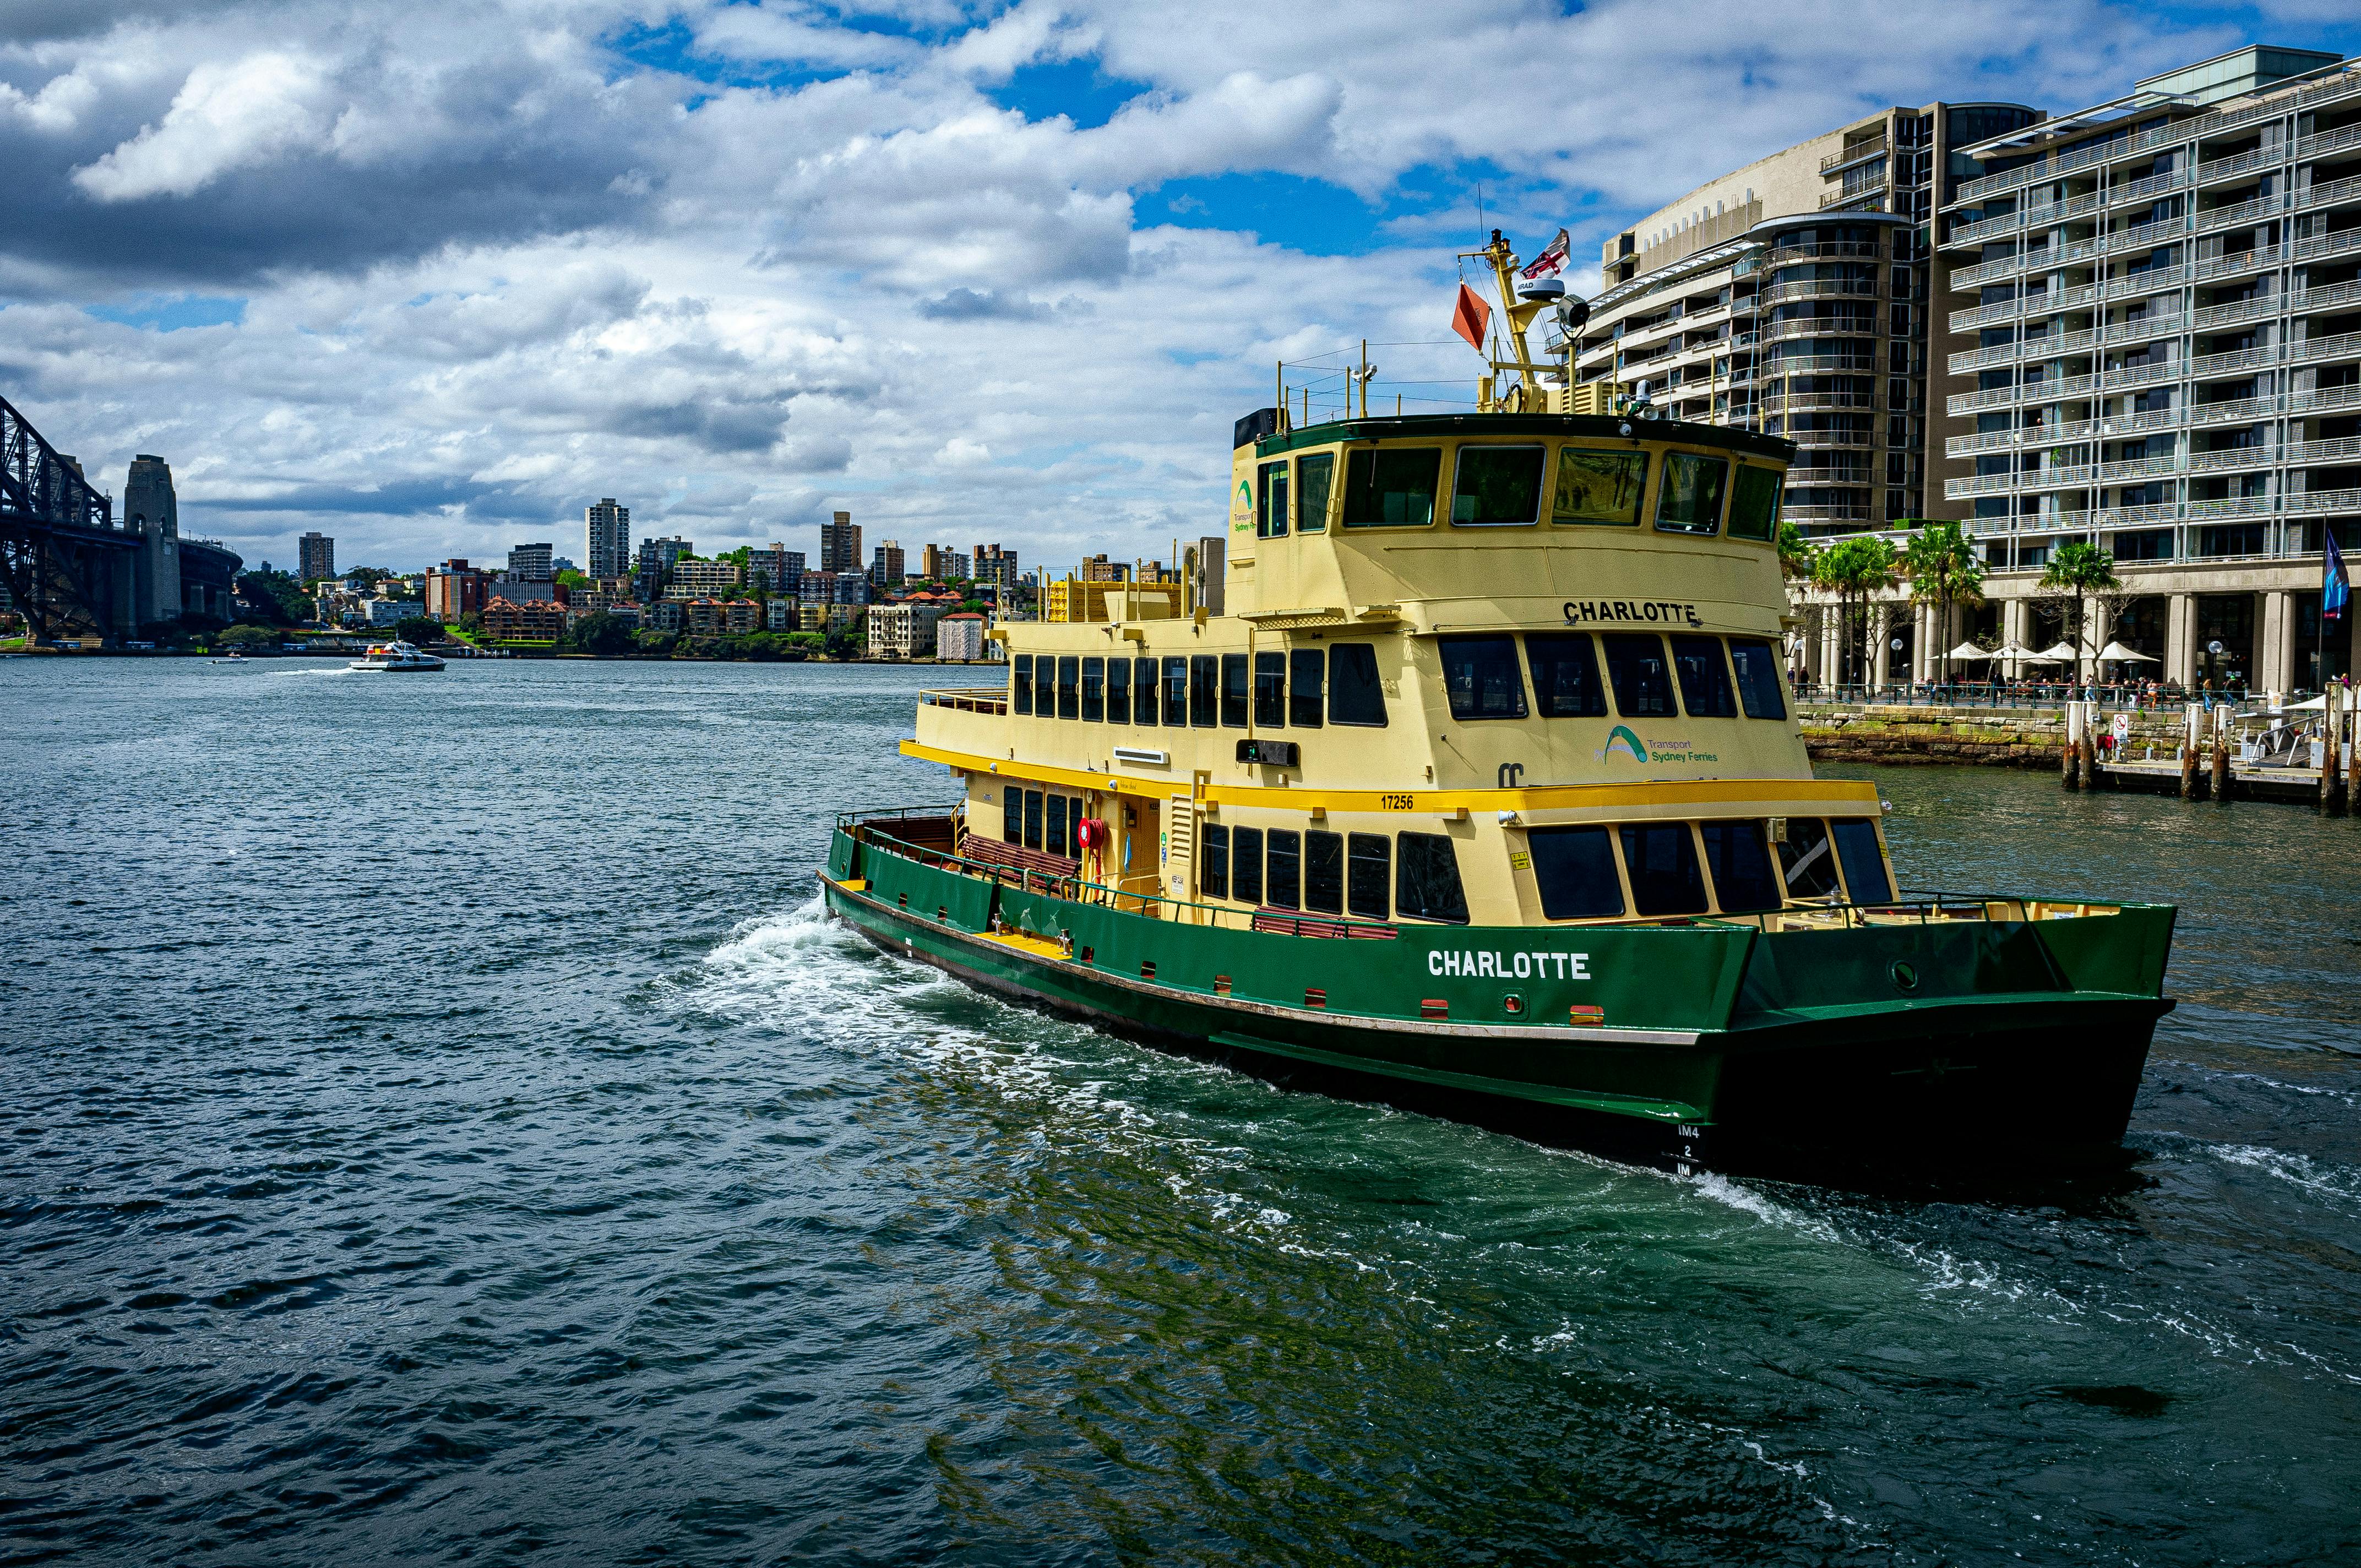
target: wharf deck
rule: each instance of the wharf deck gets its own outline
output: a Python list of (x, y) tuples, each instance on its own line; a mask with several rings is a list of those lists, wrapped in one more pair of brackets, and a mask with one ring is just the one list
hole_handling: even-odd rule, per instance
[[(2313, 805), (2320, 797), (2322, 770), (2316, 767), (2261, 766), (2233, 762), (2230, 766), (2233, 798)], [(2176, 795), (2180, 791), (2180, 764), (2176, 758), (2132, 759), (2096, 764), (2094, 777), (2101, 786), (2136, 792)], [(2210, 762), (2202, 762), (2198, 772), (2202, 788), (2210, 786)]]

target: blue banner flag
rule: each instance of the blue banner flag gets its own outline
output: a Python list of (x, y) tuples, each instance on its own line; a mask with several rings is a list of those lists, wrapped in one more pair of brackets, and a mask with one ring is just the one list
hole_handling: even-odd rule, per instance
[(2329, 528), (2323, 527), (2324, 551), (2322, 615), (2325, 619), (2341, 619), (2350, 598), (2350, 581), (2345, 563), (2334, 533)]

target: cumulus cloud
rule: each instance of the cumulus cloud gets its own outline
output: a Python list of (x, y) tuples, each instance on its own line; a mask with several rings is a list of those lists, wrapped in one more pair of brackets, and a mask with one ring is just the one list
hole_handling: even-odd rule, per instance
[(316, 147), (326, 133), (328, 84), (320, 63), (289, 52), (267, 51), (225, 63), (202, 63), (192, 70), (162, 120), (72, 175), (76, 185), (103, 201), (120, 202), (160, 195), (189, 196), (234, 169), (264, 162), (297, 149)]

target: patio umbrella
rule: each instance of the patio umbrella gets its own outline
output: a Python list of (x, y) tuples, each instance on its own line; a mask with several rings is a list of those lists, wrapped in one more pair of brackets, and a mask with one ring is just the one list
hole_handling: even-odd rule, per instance
[(2116, 641), (2111, 641), (2098, 656), (2102, 661), (2157, 663), (2159, 659), (2136, 652)]
[(1947, 657), (1956, 660), (1987, 660), (2000, 656), (1993, 652), (1982, 648), (1971, 642), (1964, 642), (1949, 652)]
[(2039, 655), (2012, 641), (1997, 650), (1993, 651), (1988, 656), (1996, 660), (2026, 660), (2037, 659)]
[(2062, 641), (2031, 657), (2040, 662), (2069, 663), (2078, 660), (2079, 652), (2074, 646)]

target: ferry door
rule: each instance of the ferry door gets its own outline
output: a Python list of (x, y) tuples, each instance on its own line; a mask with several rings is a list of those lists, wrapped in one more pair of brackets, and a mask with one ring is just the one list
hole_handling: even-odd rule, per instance
[(1115, 883), (1123, 892), (1151, 894), (1159, 891), (1161, 847), (1161, 815), (1158, 802), (1136, 796), (1116, 796), (1116, 831), (1120, 834)]

